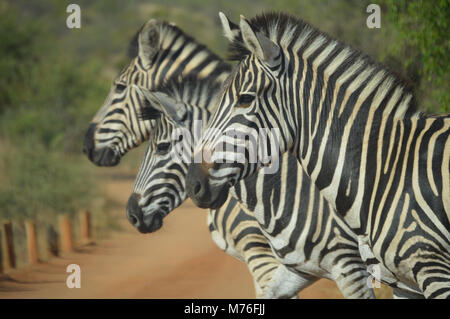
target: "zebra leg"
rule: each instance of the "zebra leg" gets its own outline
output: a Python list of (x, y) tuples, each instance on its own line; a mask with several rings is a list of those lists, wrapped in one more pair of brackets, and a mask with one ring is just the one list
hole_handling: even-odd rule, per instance
[(255, 295), (257, 299), (263, 299), (264, 294), (264, 290), (263, 287), (261, 287), (256, 278), (253, 275), (253, 283), (255, 291)]
[(285, 266), (281, 264), (276, 270), (272, 278), (264, 292), (262, 298), (268, 299), (272, 299), (274, 298), (279, 299), (284, 298), (297, 299), (299, 291), (300, 291), (314, 283), (318, 278), (310, 275), (294, 273)]
[(370, 285), (371, 281), (371, 276), (362, 265), (360, 270), (350, 269), (346, 273), (344, 268), (341, 268), (340, 273), (335, 280), (338, 287), (345, 298), (350, 299), (375, 299), (375, 295), (373, 290)]

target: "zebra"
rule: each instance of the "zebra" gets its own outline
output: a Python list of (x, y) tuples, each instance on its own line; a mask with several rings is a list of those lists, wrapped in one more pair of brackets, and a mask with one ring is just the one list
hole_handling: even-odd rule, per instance
[[(358, 239), (341, 218), (337, 216), (299, 167), (294, 157), (286, 154), (284, 162), (285, 170), (282, 174), (264, 175), (269, 179), (262, 181), (263, 187), (257, 184), (257, 178), (251, 178), (236, 186), (235, 199), (228, 196), (225, 200), (226, 209), (218, 212), (210, 211), (209, 224), (210, 229), (220, 233), (219, 240), (213, 236), (218, 246), (237, 258), (245, 260), (256, 281), (255, 287), (266, 287), (259, 296), (270, 297), (294, 297), (297, 292), (310, 285), (322, 277), (334, 280), (345, 297), (350, 298), (374, 298), (373, 291), (368, 283), (370, 276), (359, 253)], [(181, 83), (162, 87), (156, 92), (152, 92), (147, 89), (136, 87), (137, 93), (146, 97), (151, 107), (144, 107), (142, 119), (153, 119), (157, 117), (157, 111), (161, 114), (159, 121), (153, 130), (127, 206), (127, 215), (131, 223), (141, 231), (154, 231), (162, 227), (164, 217), (183, 202), (187, 195), (185, 189), (189, 182), (186, 177), (191, 152), (182, 150), (190, 150), (193, 144), (191, 139), (185, 137), (199, 136), (204, 127), (208, 122), (211, 111), (210, 105), (200, 107), (192, 104), (193, 100), (208, 101), (203, 95), (211, 96), (215, 92), (219, 93), (218, 89), (211, 88), (210, 81), (193, 81), (184, 78)], [(299, 214), (282, 215), (286, 218), (292, 219), (298, 238), (295, 242), (287, 242), (293, 247), (277, 249), (281, 240), (286, 247), (286, 238), (275, 229), (263, 233), (257, 223), (258, 213), (277, 215), (287, 208), (282, 202), (272, 203), (261, 198), (259, 191), (266, 192), (271, 197), (279, 195), (280, 186), (284, 191), (286, 200), (297, 198), (295, 209)], [(236, 199), (245, 204), (245, 208), (231, 207), (227, 204)], [(264, 277), (255, 273), (255, 270), (263, 270)], [(287, 180), (283, 179), (288, 170), (291, 178)], [(214, 98), (210, 98), (209, 103), (216, 106)], [(180, 134), (180, 129), (187, 129), (188, 133)], [(300, 203), (300, 198), (306, 198), (305, 203)], [(275, 247), (275, 256), (269, 248)], [(259, 283), (262, 278), (265, 284)], [(184, 92), (199, 92), (194, 94)]]
[[(225, 152), (213, 152), (222, 144), (227, 142), (227, 134), (235, 130), (248, 137), (262, 127), (279, 129), (278, 149), (271, 153), (271, 162), (287, 150), (294, 155), (304, 170), (326, 199), (357, 235), (360, 242), (377, 260), (403, 284), (421, 292), (427, 298), (450, 298), (450, 115), (428, 116), (414, 110), (414, 97), (405, 84), (393, 74), (361, 53), (331, 38), (300, 19), (283, 13), (266, 13), (249, 20), (241, 16), (239, 26), (241, 38), (232, 44), (231, 53), (239, 62), (224, 84), (224, 92), (218, 100), (219, 105), (208, 127), (210, 134), (205, 134), (195, 150), (195, 156), (204, 152), (212, 154), (210, 160), (189, 166), (187, 192), (196, 204), (208, 208), (217, 192), (224, 193), (237, 181), (252, 175), (268, 161), (259, 157), (256, 163), (250, 163), (247, 150), (244, 163), (220, 163)], [(256, 146), (259, 152), (273, 149), (273, 140)], [(234, 155), (232, 149), (227, 149), (227, 157)], [(224, 30), (236, 30), (232, 25)], [(269, 217), (263, 223), (271, 223)]]
[(145, 23), (133, 37), (128, 50), (128, 54), (131, 61), (119, 74), (114, 81), (103, 105), (95, 115), (86, 133), (84, 142), (83, 151), (92, 162), (100, 166), (112, 166), (117, 165), (124, 154), (148, 139), (151, 129), (151, 122), (138, 121), (137, 117), (139, 110), (134, 107), (140, 105), (129, 89), (131, 85), (137, 84), (151, 89), (174, 77), (190, 75), (194, 75), (201, 79), (215, 73), (217, 81), (223, 81), (228, 75), (231, 67), (205, 46), (196, 42), (193, 38), (185, 33), (173, 23), (151, 19)]
[[(133, 192), (128, 201), (127, 208), (127, 217), (133, 226), (143, 233), (153, 232), (162, 227), (164, 217), (184, 202), (187, 197), (184, 190), (186, 181), (183, 177), (187, 171), (187, 165), (174, 161), (171, 156), (175, 148), (174, 144), (180, 141), (176, 133), (175, 124), (168, 120), (169, 116), (164, 116), (156, 109), (148, 107), (156, 103), (161, 104), (159, 99), (154, 98), (142, 108), (140, 116), (141, 120), (158, 120), (154, 123), (143, 159), (133, 187)], [(217, 246), (231, 256), (246, 263), (254, 282), (255, 293), (258, 298), (297, 298), (298, 290), (291, 282), (295, 283), (302, 279), (288, 270), (276, 260), (266, 239), (262, 234), (253, 216), (240, 208), (237, 202), (233, 197), (229, 196), (225, 205), (218, 209), (208, 209), (207, 220), (207, 225), (213, 240)], [(182, 122), (195, 133), (194, 124), (207, 123), (208, 117), (211, 111), (207, 108), (215, 103), (209, 99), (210, 94), (220, 88), (212, 75), (201, 80), (191, 76), (172, 80), (167, 82), (159, 88), (161, 94), (166, 93), (167, 97), (163, 96), (160, 100), (169, 101), (176, 99), (183, 102), (186, 111)], [(271, 279), (277, 277), (286, 279), (285, 284), (270, 288)], [(193, 107), (184, 102), (195, 102), (202, 106)], [(183, 139), (184, 144), (190, 141)], [(141, 88), (136, 92), (142, 92)]]
[[(117, 76), (103, 105), (94, 118), (86, 134), (83, 150), (90, 160), (100, 166), (112, 166), (118, 164), (122, 156), (148, 139), (155, 121), (139, 121), (139, 115), (143, 107), (149, 101), (140, 99), (131, 88), (136, 84), (141, 85), (149, 89), (159, 86), (180, 76), (202, 79), (206, 78), (214, 83), (222, 82), (228, 75), (231, 66), (225, 62), (203, 45), (196, 42), (194, 38), (184, 32), (172, 23), (152, 19), (145, 23), (133, 37), (128, 50), (131, 61)], [(272, 272), (268, 270), (272, 264), (276, 263), (278, 268), (282, 268), (275, 260), (268, 245), (260, 243), (237, 254), (231, 234), (227, 233), (228, 229), (224, 229), (215, 221), (226, 220), (231, 216), (236, 220), (245, 213), (238, 214), (236, 201), (230, 199), (228, 206), (215, 210), (211, 210), (208, 215), (208, 224), (213, 240), (217, 245), (228, 253), (246, 262), (251, 269), (254, 280), (257, 296), (262, 296)], [(259, 231), (252, 232), (250, 227), (242, 235), (242, 243), (252, 240), (261, 236)], [(296, 297), (288, 292), (279, 291), (281, 296)], [(256, 256), (255, 250), (261, 252), (261, 256)], [(291, 274), (287, 270), (285, 278)], [(232, 216), (229, 212), (235, 212)]]

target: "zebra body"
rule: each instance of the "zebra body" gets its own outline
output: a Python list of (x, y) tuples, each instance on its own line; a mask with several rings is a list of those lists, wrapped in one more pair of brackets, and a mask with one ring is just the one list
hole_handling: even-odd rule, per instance
[[(206, 133), (196, 152), (215, 149), (220, 143), (227, 143), (227, 131), (239, 131), (247, 137), (260, 127), (280, 129), (279, 149), (272, 154), (273, 159), (287, 150), (294, 154), (303, 169), (333, 208), (340, 214), (359, 237), (359, 241), (393, 277), (411, 289), (420, 291), (428, 298), (450, 298), (450, 136), (450, 117), (446, 116), (429, 117), (415, 113), (413, 95), (395, 76), (360, 53), (330, 38), (299, 19), (283, 14), (273, 14), (256, 16), (251, 22), (241, 16), (238, 39), (234, 36), (232, 53), (240, 61), (225, 83), (225, 89), (218, 102), (219, 106), (208, 128), (215, 128), (214, 135)], [(212, 162), (191, 166), (187, 175), (195, 187), (187, 190), (193, 201), (207, 208), (210, 203), (203, 193), (225, 193), (231, 183), (252, 175), (264, 164), (260, 159), (256, 164), (246, 161), (245, 165), (219, 164), (219, 153), (213, 153)], [(236, 35), (236, 26), (231, 24), (225, 31)]]
[[(394, 291), (394, 297), (403, 296), (407, 298), (421, 298), (421, 292), (402, 283), (385, 267), (376, 260), (370, 248), (351, 230), (342, 217), (337, 214), (334, 209), (323, 197), (301, 168), (294, 156), (287, 153), (282, 155), (279, 172), (272, 174), (266, 174), (263, 167), (256, 178), (247, 178), (230, 189), (230, 194), (240, 199), (241, 206), (253, 212), (256, 219), (261, 226), (263, 234), (270, 242), (279, 261), (283, 264), (301, 273), (324, 277), (336, 281), (339, 286), (348, 283), (343, 279), (339, 279), (340, 275), (350, 276), (364, 273), (366, 269), (377, 280), (392, 287)], [(366, 280), (365, 285), (369, 282), (367, 276), (363, 275)]]
[[(283, 170), (275, 174), (263, 174), (249, 178), (236, 186), (233, 195), (245, 206), (245, 210), (228, 205), (236, 201), (225, 197), (225, 210), (210, 213), (210, 223), (219, 236), (213, 232), (213, 237), (218, 245), (230, 254), (246, 261), (259, 287), (271, 287), (264, 290), (262, 295), (266, 297), (291, 297), (285, 292), (296, 293), (321, 278), (327, 278), (335, 281), (346, 298), (374, 298), (373, 292), (368, 285), (369, 274), (360, 256), (357, 237), (342, 220), (338, 217), (299, 167), (295, 158), (286, 154), (282, 162)], [(183, 95), (169, 87), (153, 93), (148, 90), (136, 87), (136, 91), (146, 97), (154, 107), (161, 102), (157, 110), (163, 114), (154, 128), (129, 201), (127, 213), (131, 221), (141, 230), (144, 224), (152, 231), (161, 227), (163, 218), (186, 198), (185, 184), (190, 184), (186, 177), (191, 152), (182, 153), (182, 160), (175, 161), (173, 157), (180, 144), (186, 149), (190, 149), (185, 138), (179, 140), (178, 133), (174, 133), (178, 127), (187, 128), (191, 135), (203, 130), (211, 111), (208, 106), (198, 107), (191, 104), (193, 100), (203, 100), (194, 95), (183, 99)], [(208, 81), (203, 85), (208, 88), (197, 88), (202, 85), (200, 81), (194, 82), (184, 79), (182, 83), (184, 91), (204, 92), (209, 95), (216, 90), (211, 88)], [(281, 233), (276, 231), (289, 222), (294, 228), (291, 233)], [(274, 225), (266, 225), (265, 215), (281, 217)], [(292, 213), (292, 207), (286, 206), (284, 202), (295, 201), (294, 210), (297, 214)], [(154, 108), (143, 112), (154, 118)], [(171, 198), (181, 198), (170, 206)], [(264, 225), (263, 233), (258, 225)], [(200, 131), (197, 126), (199, 122), (202, 127)], [(210, 104), (215, 105), (214, 98)], [(290, 178), (285, 178), (288, 173)]]
[[(259, 228), (259, 226), (252, 214), (248, 213), (239, 206), (237, 200), (230, 195), (223, 206), (217, 210), (208, 209), (208, 227), (213, 240), (219, 248), (237, 259), (246, 263), (253, 278), (256, 296), (259, 298), (295, 298), (300, 289), (295, 285), (288, 285), (289, 282), (294, 282), (302, 281), (302, 278), (292, 273), (275, 258), (270, 246)], [(284, 283), (277, 285), (272, 284), (272, 280), (278, 276), (281, 277)]]

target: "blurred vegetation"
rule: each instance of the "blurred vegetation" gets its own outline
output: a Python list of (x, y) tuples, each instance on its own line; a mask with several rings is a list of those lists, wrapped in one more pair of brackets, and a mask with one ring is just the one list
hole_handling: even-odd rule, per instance
[(80, 65), (78, 61), (69, 59), (61, 53), (65, 48), (58, 46), (58, 38), (50, 32), (48, 26), (41, 22), (25, 19), (17, 9), (7, 4), (0, 7), (0, 26), (2, 30), (0, 42), (0, 68), (2, 89), (0, 95), (0, 139), (2, 147), (1, 164), (0, 204), (2, 217), (11, 218), (33, 218), (60, 213), (73, 213), (80, 209), (80, 205), (87, 205), (94, 194), (95, 189), (88, 166), (79, 156), (83, 132), (92, 114), (92, 110), (101, 103), (105, 85), (96, 74), (101, 66), (90, 63)]
[[(448, 1), (394, 0), (379, 0), (382, 7), (382, 29), (370, 29), (366, 28), (366, 7), (372, 1), (360, 0), (251, 0), (247, 1), (229, 0), (206, 1), (202, 0), (95, 0), (78, 0), (74, 2), (81, 6), (82, 24), (81, 29), (68, 29), (66, 7), (75, 1), (62, 0), (3, 0), (0, 6), (0, 217), (17, 219), (34, 218), (51, 222), (58, 213), (75, 213), (79, 208), (91, 208), (100, 197), (98, 172), (109, 172), (116, 168), (97, 168), (81, 154), (83, 136), (90, 120), (101, 105), (115, 76), (128, 60), (126, 53), (129, 40), (142, 24), (150, 18), (166, 19), (175, 23), (223, 57), (227, 43), (222, 34), (217, 12), (222, 11), (236, 22), (241, 13), (249, 17), (267, 10), (284, 11), (300, 17), (322, 30), (384, 62), (415, 84), (421, 109), (433, 112), (449, 112), (449, 78)], [(136, 173), (142, 153), (141, 149), (125, 157), (120, 167)]]
[[(105, 212), (95, 199), (99, 196), (93, 174), (95, 168), (81, 156), (81, 146), (85, 130), (94, 110), (102, 103), (108, 83), (98, 76), (104, 66), (98, 61), (78, 58), (76, 54), (68, 54), (64, 43), (60, 41), (60, 36), (53, 28), (55, 13), (48, 11), (48, 20), (33, 18), (30, 13), (38, 14), (34, 7), (21, 6), (20, 2), (0, 2), (0, 75), (0, 181), (0, 219), (11, 219), (15, 221), (16, 241), (20, 264), (24, 253), (23, 220), (30, 218), (36, 220), (41, 230), (39, 235), (46, 235), (46, 225), (57, 225), (56, 214), (74, 214), (83, 208), (90, 209), (94, 208), (105, 217), (97, 225), (107, 227), (110, 223)], [(45, 250), (41, 256), (45, 257)]]
[(420, 79), (417, 89), (417, 93), (424, 109), (431, 112), (450, 112), (450, 106), (450, 35), (450, 2), (446, 0), (427, 1), (423, 0), (383, 0), (388, 19), (397, 34), (398, 40), (389, 49), (401, 61), (399, 65), (405, 69), (416, 68)]

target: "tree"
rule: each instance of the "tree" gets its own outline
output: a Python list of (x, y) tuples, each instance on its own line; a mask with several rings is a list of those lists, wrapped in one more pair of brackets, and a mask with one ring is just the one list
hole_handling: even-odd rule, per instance
[(435, 112), (450, 112), (449, 74), (450, 62), (450, 45), (449, 36), (450, 32), (448, 22), (450, 15), (450, 6), (448, 0), (438, 0), (434, 1), (418, 0), (384, 0), (385, 10), (387, 17), (397, 29), (400, 41), (396, 43), (393, 49), (394, 53), (403, 61), (403, 66), (406, 68), (420, 60), (421, 67), (419, 71), (422, 79), (418, 97), (422, 96), (424, 102), (432, 103), (432, 105), (424, 106), (427, 110)]

